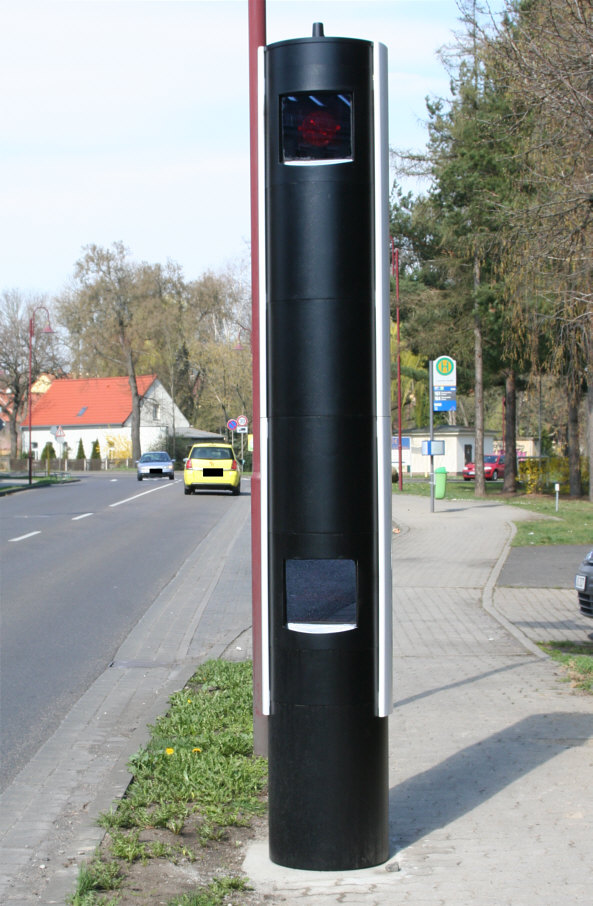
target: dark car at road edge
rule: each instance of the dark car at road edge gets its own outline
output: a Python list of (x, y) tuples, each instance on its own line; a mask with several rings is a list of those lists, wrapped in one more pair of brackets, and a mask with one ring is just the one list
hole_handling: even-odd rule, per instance
[(582, 614), (593, 619), (593, 549), (585, 557), (578, 569), (575, 579), (575, 587), (577, 591), (579, 606)]

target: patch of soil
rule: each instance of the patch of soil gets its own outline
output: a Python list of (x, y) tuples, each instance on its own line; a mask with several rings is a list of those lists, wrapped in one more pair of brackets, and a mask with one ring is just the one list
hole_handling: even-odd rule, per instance
[[(266, 833), (266, 817), (251, 818), (251, 827), (226, 827), (221, 838), (201, 845), (196, 830), (198, 820), (188, 819), (180, 835), (163, 828), (152, 828), (141, 831), (139, 839), (150, 850), (155, 844), (165, 847), (174, 854), (164, 857), (152, 857), (132, 862), (116, 859), (124, 881), (112, 894), (102, 893), (104, 897), (117, 896), (117, 906), (166, 906), (175, 897), (192, 894), (205, 887), (215, 879), (235, 877), (245, 879), (249, 889), (233, 891), (224, 902), (230, 906), (272, 906), (272, 900), (249, 888), (249, 881), (242, 869), (247, 847), (254, 839)], [(104, 861), (113, 861), (110, 833), (106, 833), (98, 852)]]

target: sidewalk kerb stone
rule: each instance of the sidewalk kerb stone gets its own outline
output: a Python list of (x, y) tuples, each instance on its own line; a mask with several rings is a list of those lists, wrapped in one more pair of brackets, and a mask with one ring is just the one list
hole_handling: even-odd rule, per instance
[(531, 653), (542, 659), (548, 658), (547, 654), (543, 651), (497, 609), (494, 603), (494, 589), (508, 555), (512, 542), (517, 530), (514, 522), (509, 522), (510, 534), (506, 541), (499, 557), (491, 572), (482, 594), (482, 601), (484, 609), (492, 616)]

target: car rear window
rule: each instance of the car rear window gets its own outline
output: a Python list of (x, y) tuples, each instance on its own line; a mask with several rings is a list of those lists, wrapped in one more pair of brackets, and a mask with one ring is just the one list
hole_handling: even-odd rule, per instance
[(143, 462), (156, 462), (169, 461), (170, 457), (165, 453), (147, 453), (142, 455), (141, 460)]
[(194, 447), (191, 452), (190, 457), (192, 459), (223, 460), (233, 459), (233, 454), (231, 448), (219, 447)]

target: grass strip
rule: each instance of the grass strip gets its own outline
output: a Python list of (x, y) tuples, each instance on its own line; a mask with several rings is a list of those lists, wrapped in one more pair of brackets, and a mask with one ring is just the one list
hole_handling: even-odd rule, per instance
[(168, 906), (219, 906), (228, 901), (227, 897), (234, 892), (241, 891), (249, 889), (245, 881), (235, 878), (223, 878), (216, 879), (203, 890), (190, 894), (185, 894), (179, 898), (175, 898), (169, 902)]
[(549, 545), (593, 545), (593, 505), (588, 500), (560, 499), (558, 511), (556, 511), (554, 498), (540, 497), (533, 499), (530, 494), (525, 497), (507, 500), (512, 505), (549, 518), (517, 522), (517, 531), (513, 541), (513, 546)]
[[(517, 530), (512, 542), (512, 546), (555, 545), (589, 545), (593, 548), (593, 505), (590, 501), (583, 499), (560, 498), (557, 512), (555, 496), (537, 495), (517, 493), (513, 495), (502, 494), (502, 481), (490, 482), (486, 483), (486, 497), (489, 502), (500, 502), (534, 513), (534, 520), (517, 521)], [(467, 483), (459, 479), (447, 480), (445, 500), (477, 500), (473, 482)], [(404, 484), (404, 494), (430, 496), (430, 482), (416, 479), (408, 480)], [(392, 490), (394, 495), (393, 508), (396, 518), (398, 503), (399, 489), (397, 484), (392, 484)], [(437, 501), (437, 506), (442, 505), (443, 501)]]
[(553, 642), (539, 643), (539, 647), (544, 651), (554, 660), (560, 664), (565, 672), (565, 681), (570, 682), (573, 688), (588, 694), (593, 694), (593, 642), (582, 642), (559, 641)]
[[(108, 831), (109, 845), (99, 848), (91, 861), (80, 868), (76, 892), (66, 901), (71, 906), (114, 906), (120, 901), (117, 891), (125, 886), (126, 866), (153, 858), (191, 859), (196, 857), (183, 846), (156, 846), (139, 840), (142, 830), (164, 828), (178, 836), (190, 818), (198, 847), (220, 839), (229, 826), (249, 826), (251, 817), (265, 809), (263, 792), (267, 777), (267, 761), (253, 754), (252, 663), (217, 660), (202, 664), (183, 690), (171, 696), (169, 710), (152, 727), (149, 741), (129, 762), (133, 778), (124, 799), (99, 817), (99, 824)], [(247, 889), (242, 879), (219, 877), (194, 892), (169, 901), (168, 906), (218, 906), (231, 891)], [(110, 891), (108, 897), (98, 891)]]

